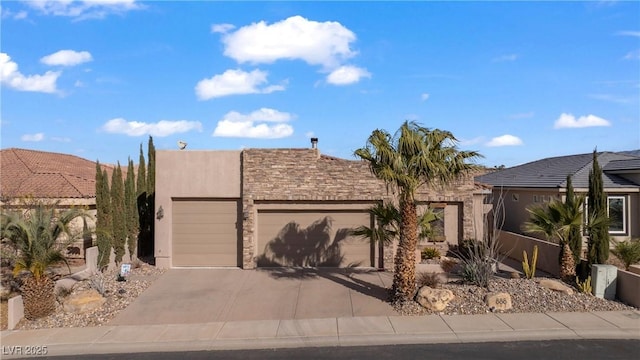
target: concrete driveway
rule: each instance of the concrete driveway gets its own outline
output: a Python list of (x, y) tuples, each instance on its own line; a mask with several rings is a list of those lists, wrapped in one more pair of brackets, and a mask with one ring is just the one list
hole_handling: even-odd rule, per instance
[(230, 269), (171, 269), (161, 276), (140, 296), (114, 319), (109, 325), (182, 324), (251, 320), (274, 320), (398, 315), (386, 301), (388, 290), (392, 283), (392, 273), (372, 270), (342, 269), (289, 269), (279, 268), (250, 270)]

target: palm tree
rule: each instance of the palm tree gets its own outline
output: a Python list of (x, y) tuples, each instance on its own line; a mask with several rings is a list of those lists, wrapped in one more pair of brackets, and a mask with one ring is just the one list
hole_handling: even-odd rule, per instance
[[(391, 203), (377, 203), (368, 210), (369, 214), (375, 219), (375, 224), (373, 227), (361, 226), (355, 229), (350, 233), (354, 236), (358, 236), (368, 239), (373, 242), (382, 243), (386, 245), (394, 241), (400, 232), (401, 216), (399, 210)], [(438, 219), (438, 215), (429, 208), (418, 218), (418, 227), (419, 231), (418, 236), (420, 240), (425, 239), (429, 239), (432, 235), (431, 223)]]
[(35, 319), (49, 314), (55, 310), (55, 304), (54, 281), (48, 276), (47, 271), (52, 265), (62, 262), (68, 265), (64, 253), (67, 246), (77, 240), (81, 233), (76, 234), (71, 229), (71, 224), (74, 219), (85, 216), (84, 210), (73, 208), (62, 212), (54, 210), (57, 204), (46, 204), (42, 202), (38, 202), (25, 212), (10, 211), (1, 213), (2, 225), (2, 238), (7, 240), (16, 250), (14, 257), (14, 276), (26, 271), (29, 275), (23, 280), (22, 292), (26, 319)]
[(399, 208), (401, 216), (398, 247), (396, 253), (392, 297), (394, 301), (408, 301), (413, 297), (416, 288), (415, 265), (415, 253), (418, 237), (418, 224), (417, 207), (415, 195), (420, 186), (448, 185), (464, 172), (475, 167), (466, 161), (480, 156), (477, 152), (457, 150), (457, 141), (453, 134), (447, 131), (425, 128), (414, 122), (404, 122), (394, 136), (384, 130), (374, 130), (367, 140), (366, 146), (355, 151), (356, 156), (368, 162), (373, 175), (382, 180), (389, 186), (398, 191)]
[[(585, 195), (575, 195), (572, 201), (563, 202), (556, 200), (552, 201), (545, 207), (538, 206), (526, 209), (530, 214), (530, 220), (523, 225), (524, 232), (544, 235), (547, 240), (558, 243), (561, 248), (559, 259), (562, 278), (569, 278), (575, 275), (575, 267), (576, 263), (573, 252), (571, 248), (572, 232), (583, 225), (583, 209), (585, 201)], [(587, 227), (598, 226), (605, 222), (606, 218), (591, 216), (588, 223)], [(569, 257), (567, 253), (572, 253)]]

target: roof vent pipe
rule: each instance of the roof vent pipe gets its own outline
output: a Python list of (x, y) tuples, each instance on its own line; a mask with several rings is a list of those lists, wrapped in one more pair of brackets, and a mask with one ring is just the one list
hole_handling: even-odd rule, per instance
[(310, 139), (311, 141), (312, 150), (313, 149), (317, 149), (318, 138), (314, 137)]

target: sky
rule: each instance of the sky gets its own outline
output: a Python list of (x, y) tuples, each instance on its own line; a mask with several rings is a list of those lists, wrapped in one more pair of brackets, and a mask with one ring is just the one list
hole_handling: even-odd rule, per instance
[(22, 148), (65, 153), (104, 163), (126, 162), (129, 156), (137, 162), (140, 144), (145, 148), (151, 135), (157, 150), (177, 150), (179, 140), (187, 143), (187, 150), (239, 150), (245, 148), (307, 148), (316, 136), (321, 153), (352, 160), (356, 149), (364, 146), (373, 129), (384, 129), (393, 134), (406, 119), (426, 127), (448, 130), (457, 138), (459, 149), (480, 151), (479, 165), (508, 167), (547, 157), (602, 151), (640, 150), (640, 1), (539, 2), (250, 2), (97, 0), (89, 1), (33, 1), (1, 1), (0, 68), (0, 139), (2, 148)]

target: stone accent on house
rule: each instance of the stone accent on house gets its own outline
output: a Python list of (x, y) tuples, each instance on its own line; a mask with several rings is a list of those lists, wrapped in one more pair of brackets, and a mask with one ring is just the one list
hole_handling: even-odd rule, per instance
[[(366, 162), (348, 160), (322, 155), (317, 149), (246, 149), (242, 151), (241, 164), (243, 219), (242, 242), (243, 240), (242, 266), (246, 269), (255, 268), (257, 255), (256, 224), (259, 204), (287, 202), (293, 204), (322, 204), (329, 210), (332, 204), (351, 204), (355, 203), (370, 204), (377, 201), (394, 201), (394, 195), (384, 183), (373, 176)], [(456, 203), (461, 205), (462, 213), (459, 217), (463, 220), (461, 238), (474, 238), (474, 193), (476, 189), (471, 175), (446, 188), (421, 188), (417, 195), (417, 200), (421, 202), (433, 202)], [(392, 269), (395, 246), (391, 244), (384, 247), (382, 256), (383, 268)]]

